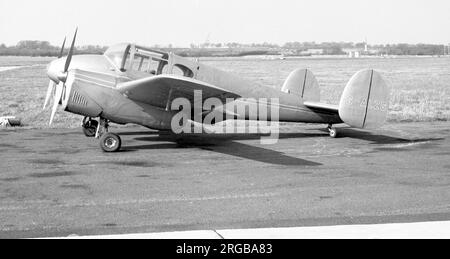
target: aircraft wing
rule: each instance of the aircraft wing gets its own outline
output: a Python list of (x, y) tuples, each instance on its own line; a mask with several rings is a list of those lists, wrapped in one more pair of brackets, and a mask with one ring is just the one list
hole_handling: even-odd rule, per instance
[(122, 83), (117, 86), (118, 90), (129, 98), (136, 101), (164, 108), (176, 98), (183, 97), (187, 99), (192, 103), (194, 102), (194, 90), (201, 90), (203, 100), (214, 97), (220, 99), (224, 104), (227, 98), (231, 98), (235, 99), (241, 96), (218, 87), (195, 79), (173, 75), (157, 75), (159, 76), (150, 77)]
[(314, 111), (319, 111), (323, 113), (324, 112), (332, 114), (339, 114), (339, 106), (337, 105), (327, 104), (316, 102), (304, 102), (304, 105)]

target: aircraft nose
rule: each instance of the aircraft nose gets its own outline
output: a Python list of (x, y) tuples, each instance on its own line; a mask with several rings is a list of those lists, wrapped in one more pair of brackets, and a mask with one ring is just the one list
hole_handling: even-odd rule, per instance
[(48, 63), (50, 64), (47, 67), (47, 74), (50, 79), (57, 84), (61, 81), (61, 79), (64, 75), (63, 70), (64, 72), (64, 60), (61, 58)]

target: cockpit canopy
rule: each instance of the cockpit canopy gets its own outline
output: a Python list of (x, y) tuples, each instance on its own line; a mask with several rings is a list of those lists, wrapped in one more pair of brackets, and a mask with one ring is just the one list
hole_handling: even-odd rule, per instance
[(196, 61), (195, 62), (178, 56), (171, 53), (167, 53), (132, 44), (122, 43), (110, 47), (104, 54), (119, 70), (128, 74), (138, 77), (145, 76), (145, 73), (152, 75), (169, 74), (174, 74), (192, 78), (196, 77), (194, 71), (198, 70), (198, 65)]
[(109, 47), (104, 54), (107, 57), (113, 62), (116, 67), (122, 69), (122, 62), (125, 56), (125, 53), (128, 48), (129, 50), (129, 45), (131, 44), (123, 43), (121, 44), (119, 44)]
[(168, 64), (168, 60), (169, 56), (168, 53), (162, 52), (139, 46), (132, 44), (123, 43), (116, 45), (110, 47), (104, 54), (107, 57), (113, 62), (115, 66), (123, 72), (129, 71), (130, 72), (144, 72), (156, 75), (163, 73), (164, 66)]

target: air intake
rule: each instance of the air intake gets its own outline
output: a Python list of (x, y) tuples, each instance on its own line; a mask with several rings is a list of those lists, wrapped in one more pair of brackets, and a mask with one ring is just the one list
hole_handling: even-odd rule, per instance
[(77, 92), (78, 91), (74, 91), (73, 95), (72, 96), (72, 103), (77, 105), (80, 106), (86, 107), (88, 103), (85, 97)]

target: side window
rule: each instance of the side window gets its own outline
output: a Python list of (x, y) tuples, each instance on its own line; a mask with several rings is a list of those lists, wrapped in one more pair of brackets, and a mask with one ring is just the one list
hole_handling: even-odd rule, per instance
[(168, 62), (166, 61), (159, 61), (158, 70), (157, 72), (158, 76), (160, 74), (167, 74), (168, 72)]
[(175, 64), (173, 68), (173, 72), (174, 74), (178, 74), (183, 76), (193, 78), (194, 76), (194, 72), (193, 74), (192, 70), (185, 66), (180, 64)]
[(150, 58), (146, 64), (145, 68), (145, 72), (156, 75), (158, 71), (159, 65), (159, 61), (153, 58)]
[(167, 63), (166, 63), (162, 65), (161, 70), (161, 74), (167, 74), (169, 73), (168, 69), (169, 71), (169, 67)]
[(135, 55), (131, 69), (134, 71), (144, 72), (156, 75), (158, 70), (159, 65), (159, 61), (147, 56)]
[(130, 55), (129, 52), (126, 56), (124, 61), (121, 62), (125, 62), (123, 64), (123, 69), (122, 67), (123, 72), (127, 70), (129, 68), (130, 64)]
[[(175, 64), (177, 65), (174, 65), (171, 73), (170, 74), (176, 75), (193, 78), (194, 74), (191, 69), (187, 68), (187, 67), (180, 64)], [(169, 74), (169, 67), (167, 63), (168, 62), (165, 62), (162, 67), (161, 73), (164, 74)]]
[(145, 71), (145, 69), (148, 65), (149, 59), (145, 57), (137, 56), (134, 57), (133, 63), (132, 70), (137, 71)]
[(184, 71), (180, 68), (178, 66), (174, 66), (173, 69), (172, 74), (182, 76), (184, 76)]

